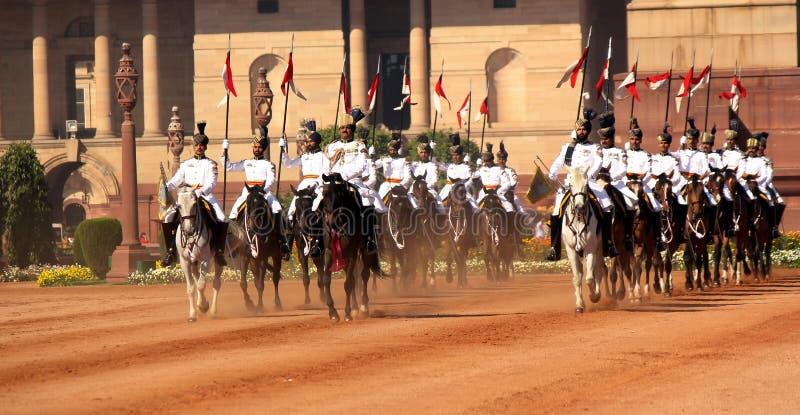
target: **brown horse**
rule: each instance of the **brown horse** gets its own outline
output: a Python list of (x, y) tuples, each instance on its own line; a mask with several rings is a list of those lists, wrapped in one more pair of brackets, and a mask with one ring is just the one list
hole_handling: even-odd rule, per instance
[[(634, 248), (634, 259), (633, 263), (632, 300), (639, 301), (642, 295), (640, 282), (643, 268), (645, 273), (644, 296), (649, 296), (650, 272), (656, 252), (656, 244), (657, 236), (656, 232), (660, 232), (658, 217), (652, 210), (642, 187), (642, 177), (637, 175), (629, 175), (627, 186), (638, 198), (634, 212), (633, 230)], [(654, 283), (654, 288), (661, 285)]]
[(660, 227), (664, 241), (667, 245), (666, 258), (662, 258), (661, 252), (654, 252), (655, 267), (654, 290), (657, 292), (661, 292), (666, 296), (671, 296), (673, 284), (672, 273), (672, 259), (673, 255), (678, 249), (680, 245), (677, 235), (678, 222), (675, 216), (676, 209), (674, 207), (677, 202), (676, 198), (672, 190), (672, 181), (664, 174), (660, 174), (656, 179), (654, 190), (655, 195), (662, 207), (660, 219)]
[(760, 193), (757, 184), (753, 178), (748, 178), (747, 183), (752, 193), (757, 196), (753, 208), (752, 226), (750, 234), (751, 250), (750, 258), (753, 265), (754, 277), (755, 281), (759, 282), (759, 269), (761, 276), (765, 281), (769, 279), (771, 268), (771, 258), (772, 234), (770, 223), (767, 215), (772, 215), (766, 195)]
[[(402, 186), (394, 186), (387, 194), (384, 200), (388, 210), (383, 217), (383, 223), (381, 227), (383, 234), (382, 254), (385, 255), (390, 267), (390, 274), (394, 276), (399, 266), (403, 277), (402, 286), (409, 287), (414, 281), (416, 272), (412, 252), (415, 241), (415, 233), (413, 217), (413, 211), (406, 188)], [(396, 291), (396, 280), (393, 276), (393, 287)]]
[(447, 281), (452, 282), (452, 262), (456, 262), (457, 284), (458, 287), (467, 287), (466, 267), (466, 263), (469, 250), (474, 244), (473, 230), (474, 214), (472, 207), (468, 199), (466, 186), (463, 180), (456, 180), (452, 186), (449, 196), (446, 201), (447, 207), (448, 240), (450, 247), (447, 258)]
[(630, 297), (632, 294), (632, 278), (633, 276), (631, 267), (633, 254), (632, 248), (625, 243), (625, 226), (626, 221), (630, 220), (627, 213), (627, 208), (622, 194), (612, 186), (606, 186), (607, 191), (614, 204), (613, 214), (614, 214), (612, 231), (614, 243), (619, 255), (610, 259), (610, 264), (606, 265), (605, 261), (600, 260), (600, 267), (604, 275), (606, 293), (609, 297), (621, 300), (626, 297), (625, 284), (626, 279)]
[(688, 208), (685, 229), (686, 240), (683, 258), (686, 272), (685, 288), (690, 291), (695, 288), (702, 291), (711, 284), (711, 277), (708, 262), (707, 239), (706, 234), (710, 232), (707, 215), (708, 201), (703, 184), (697, 174), (689, 174), (687, 178), (688, 182), (684, 190)]
[(731, 194), (733, 200), (731, 204), (731, 223), (735, 233), (734, 256), (735, 260), (734, 263), (732, 276), (735, 276), (737, 285), (742, 285), (742, 270), (747, 275), (751, 274), (746, 262), (746, 255), (749, 248), (750, 226), (751, 218), (752, 204), (748, 199), (743, 189), (732, 172), (726, 174), (725, 183)]
[(438, 210), (436, 200), (428, 189), (424, 175), (414, 177), (411, 187), (411, 192), (419, 202), (419, 211), (414, 216), (415, 224), (414, 228), (417, 234), (413, 247), (412, 245), (414, 262), (421, 272), (423, 287), (435, 286), (435, 264), (436, 250), (440, 245), (442, 236), (446, 234), (447, 230), (443, 217)]
[[(723, 173), (719, 171), (713, 171), (709, 177), (707, 183), (708, 190), (719, 202), (715, 210), (711, 208), (709, 214), (714, 215), (713, 221), (714, 225), (712, 230), (714, 239), (714, 253), (712, 257), (713, 265), (713, 287), (719, 287), (723, 281), (727, 284), (728, 276), (733, 276), (734, 272), (734, 264), (731, 246), (730, 247), (734, 235), (727, 234), (731, 226), (732, 202), (727, 201), (724, 196), (725, 182), (725, 177)], [(722, 272), (720, 272), (720, 264), (722, 264)]]
[(509, 231), (509, 217), (495, 191), (485, 189), (486, 195), (481, 203), (481, 209), (478, 215), (479, 234), (483, 245), (484, 259), (488, 280), (497, 282), (509, 280), (513, 256), (513, 240)]
[(302, 270), (305, 295), (304, 304), (310, 304), (309, 288), (310, 284), (309, 266), (308, 262), (310, 257), (316, 268), (317, 278), (317, 285), (319, 289), (320, 301), (324, 302), (323, 275), (324, 268), (321, 255), (314, 257), (309, 256), (311, 248), (316, 244), (322, 244), (321, 238), (322, 234), (322, 219), (320, 213), (312, 211), (313, 202), (316, 196), (314, 189), (310, 187), (298, 191), (290, 184), (291, 191), (296, 195), (295, 208), (295, 219), (292, 231), (296, 242), (296, 254)]

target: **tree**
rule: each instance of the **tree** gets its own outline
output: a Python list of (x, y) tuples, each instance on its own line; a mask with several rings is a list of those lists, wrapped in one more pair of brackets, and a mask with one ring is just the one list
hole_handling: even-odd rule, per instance
[(9, 146), (7, 152), (0, 157), (0, 204), (3, 208), (3, 216), (0, 225), (5, 241), (5, 250), (9, 264), (25, 267), (33, 263), (54, 262), (55, 258), (51, 220), (51, 209), (47, 197), (48, 190), (45, 180), (44, 169), (30, 143), (16, 143)]

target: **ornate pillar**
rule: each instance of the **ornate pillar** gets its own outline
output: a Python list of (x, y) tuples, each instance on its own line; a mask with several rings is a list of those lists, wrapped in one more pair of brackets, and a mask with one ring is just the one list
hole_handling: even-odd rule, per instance
[(143, 50), (143, 87), (144, 109), (144, 130), (143, 137), (163, 137), (159, 122), (159, 86), (157, 45), (158, 37), (158, 27), (157, 4), (157, 0), (143, 0), (142, 6), (143, 20), (142, 28), (143, 32), (143, 42), (142, 46)]
[(180, 157), (184, 149), (184, 134), (185, 132), (179, 112), (179, 108), (177, 106), (173, 106), (171, 120), (168, 126), (167, 131), (169, 141), (168, 146), (169, 150), (172, 155), (172, 159), (170, 165), (171, 175), (175, 175), (180, 165)]
[[(266, 70), (263, 66), (258, 68), (258, 78), (256, 87), (251, 97), (253, 104), (254, 111), (253, 115), (256, 125), (258, 125), (262, 135), (266, 131), (267, 127), (271, 120), (272, 116), (272, 106), (274, 95), (266, 78)], [(270, 155), (270, 150), (268, 145), (264, 155), (267, 160), (271, 160)]]
[(112, 127), (111, 100), (111, 86), (109, 37), (110, 31), (109, 0), (95, 0), (94, 14), (95, 36), (95, 65), (94, 69), (96, 94), (95, 106), (96, 126), (96, 138), (106, 138), (115, 137)]
[(34, 129), (33, 140), (53, 138), (51, 127), (48, 66), (47, 33), (47, 0), (34, 0), (33, 5), (33, 41), (32, 46), (33, 68), (33, 87)]
[(411, 106), (411, 127), (428, 128), (430, 124), (430, 105), (428, 61), (428, 44), (425, 11), (425, 0), (410, 0), (410, 37), (409, 41), (410, 49), (410, 71), (411, 87), (413, 96), (412, 101), (416, 101), (419, 105)]
[(350, 52), (350, 82), (352, 102), (353, 106), (359, 105), (366, 110), (365, 106), (367, 91), (367, 57), (365, 15), (365, 0), (349, 0), (350, 24), (349, 42)]

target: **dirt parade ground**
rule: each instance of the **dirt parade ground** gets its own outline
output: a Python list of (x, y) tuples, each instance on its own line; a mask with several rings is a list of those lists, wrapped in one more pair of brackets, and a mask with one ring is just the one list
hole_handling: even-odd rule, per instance
[[(390, 282), (382, 280), (371, 304), (373, 319), (331, 323), (312, 282), (312, 305), (302, 306), (302, 283), (285, 280), (280, 287), (285, 311), (252, 315), (245, 310), (238, 283), (223, 283), (218, 317), (188, 324), (185, 285), (139, 287), (111, 285), (42, 289), (30, 283), (0, 284), (0, 397), (3, 414), (62, 413), (211, 413), (336, 413), (359, 414), (400, 413), (589, 413), (612, 414), (672, 413), (799, 413), (798, 384), (800, 377), (800, 271), (777, 270), (772, 280), (740, 287), (726, 286), (701, 292), (683, 293), (683, 275), (676, 276), (676, 295), (669, 299), (656, 295), (642, 304), (604, 300), (575, 315), (570, 275), (516, 275), (510, 283), (496, 285), (479, 276), (470, 277), (470, 288), (458, 290), (440, 281), (438, 289), (392, 294)], [(333, 281), (338, 308), (343, 307), (342, 280)], [(264, 294), (271, 304), (272, 284)]]

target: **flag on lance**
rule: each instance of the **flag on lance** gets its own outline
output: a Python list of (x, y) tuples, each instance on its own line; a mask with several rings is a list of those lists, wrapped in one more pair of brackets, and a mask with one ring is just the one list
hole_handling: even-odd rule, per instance
[(671, 74), (669, 70), (663, 74), (646, 77), (644, 82), (647, 87), (652, 90), (656, 90), (668, 82)]
[(435, 85), (434, 89), (433, 100), (435, 108), (438, 114), (442, 115), (441, 99), (447, 101), (449, 109), (452, 109), (451, 104), (445, 93), (443, 89), (442, 83), (443, 73), (443, 61), (442, 64), (442, 68), (438, 79)]
[(488, 95), (482, 102), (478, 113), (475, 117), (475, 121), (479, 121), (482, 115), (486, 117), (486, 122), (490, 122), (489, 110), (488, 105)]
[(464, 102), (460, 108), (457, 112), (457, 116), (459, 127), (461, 129), (463, 124), (462, 120), (468, 119), (470, 109), (471, 93), (471, 89), (465, 98)]
[(403, 81), (401, 89), (401, 94), (402, 98), (399, 106), (393, 109), (399, 111), (403, 109), (406, 105), (415, 105), (417, 104), (411, 101), (411, 95), (410, 80), (407, 71), (407, 62), (408, 58), (406, 58), (403, 69)]
[(745, 87), (741, 83), (737, 75), (733, 76), (730, 92), (720, 92), (719, 97), (720, 99), (724, 98), (730, 100), (730, 106), (734, 111), (738, 110), (739, 99), (747, 97), (747, 93)]
[(378, 65), (377, 70), (368, 93), (368, 108), (367, 112), (371, 113), (374, 109), (376, 104), (377, 92), (379, 86), (380, 72), (381, 65), (380, 60), (380, 56), (379, 54)]
[(346, 77), (344, 72), (342, 72), (341, 77), (340, 85), (341, 95), (343, 100), (344, 106), (344, 112), (349, 114), (351, 110), (349, 94), (348, 90), (347, 85)]
[(680, 112), (680, 107), (683, 97), (687, 96), (690, 92), (693, 96), (696, 91), (709, 82), (710, 74), (710, 65), (707, 65), (697, 77), (692, 77), (692, 68), (683, 81), (676, 97), (676, 111)]
[(636, 79), (636, 64), (634, 64), (631, 69), (629, 73), (617, 89), (615, 95), (616, 99), (620, 99), (624, 97), (624, 91), (627, 90), (630, 94), (636, 101), (640, 101), (639, 95), (635, 85)]
[(579, 59), (573, 62), (569, 65), (567, 67), (564, 74), (558, 83), (556, 88), (560, 88), (563, 83), (569, 79), (571, 88), (574, 88), (577, 78), (578, 74), (583, 68), (584, 64), (588, 51), (588, 47), (585, 47)]
[(287, 65), (280, 88), (284, 96), (288, 95), (287, 94), (287, 86), (297, 97), (306, 101), (306, 97), (297, 89), (293, 79), (293, 42), (294, 36), (292, 36), (292, 42), (291, 46)]
[(217, 105), (217, 109), (218, 108), (227, 103), (229, 93), (236, 97), (237, 95), (233, 82), (233, 77), (230, 65), (230, 48), (226, 55), (226, 59), (222, 69), (222, 77), (226, 91), (226, 94)]

